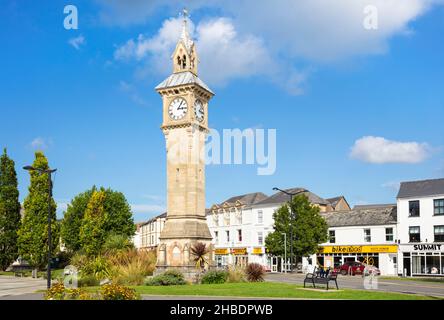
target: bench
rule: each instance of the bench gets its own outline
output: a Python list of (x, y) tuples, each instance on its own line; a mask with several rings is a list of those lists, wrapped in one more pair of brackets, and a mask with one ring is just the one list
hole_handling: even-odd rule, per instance
[(305, 278), (304, 281), (304, 288), (306, 287), (306, 283), (308, 282), (312, 283), (314, 289), (315, 287), (316, 289), (316, 284), (321, 284), (326, 285), (326, 289), (329, 290), (329, 282), (331, 281), (335, 283), (337, 291), (338, 290), (339, 290), (337, 282), (337, 276), (338, 276), (337, 272), (328, 270), (324, 273), (323, 273), (318, 269), (319, 270), (314, 269), (316, 270), (312, 273), (307, 273)]

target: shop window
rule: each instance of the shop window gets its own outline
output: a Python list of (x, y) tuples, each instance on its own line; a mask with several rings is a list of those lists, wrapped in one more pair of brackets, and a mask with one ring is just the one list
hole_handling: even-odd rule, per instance
[(412, 226), (414, 227), (409, 227), (409, 241), (412, 242), (420, 242), (420, 227), (418, 226)]
[(335, 230), (330, 230), (329, 233), (329, 243), (333, 243), (337, 242), (335, 240)]
[(364, 229), (364, 242), (371, 242), (371, 229)]
[(386, 236), (386, 240), (387, 242), (392, 241), (393, 241), (393, 228), (386, 228), (385, 230)]
[(425, 256), (412, 256), (412, 273), (415, 274), (424, 274), (425, 272)]
[(257, 218), (258, 224), (262, 224), (263, 222), (263, 211), (261, 210), (258, 211), (258, 216)]
[(437, 199), (435, 200), (434, 201), (434, 215), (444, 215), (444, 199)]
[(440, 257), (437, 255), (432, 256), (428, 255), (427, 257), (426, 255), (426, 266), (425, 273), (434, 275), (439, 274), (440, 274)]
[(238, 231), (238, 242), (242, 242), (242, 231), (240, 228)]
[(262, 232), (258, 232), (258, 243), (259, 245), (263, 245), (263, 234)]
[(419, 217), (420, 215), (420, 201), (418, 200), (414, 200), (416, 201), (409, 201), (409, 217)]
[(441, 226), (434, 226), (434, 241), (437, 242), (444, 242), (444, 225), (439, 225)]

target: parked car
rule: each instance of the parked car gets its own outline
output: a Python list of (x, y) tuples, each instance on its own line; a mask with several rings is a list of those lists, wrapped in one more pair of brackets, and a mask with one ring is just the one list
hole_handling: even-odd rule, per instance
[(340, 266), (339, 271), (342, 275), (346, 275), (348, 274), (355, 275), (360, 274), (358, 275), (363, 275), (364, 273), (369, 274), (380, 275), (380, 270), (376, 267), (371, 265), (367, 265), (362, 263), (358, 261), (349, 261)]
[(361, 274), (364, 272), (365, 266), (365, 265), (360, 262), (354, 261), (348, 261), (341, 265), (339, 269), (339, 272), (343, 275), (351, 274), (352, 275)]

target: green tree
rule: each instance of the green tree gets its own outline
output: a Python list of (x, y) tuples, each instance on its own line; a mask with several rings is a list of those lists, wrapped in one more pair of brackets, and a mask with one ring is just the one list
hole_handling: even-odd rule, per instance
[[(49, 203), (49, 182), (47, 174), (42, 174), (37, 171), (30, 171), (31, 182), (28, 195), (24, 202), (24, 215), (22, 223), (18, 232), (18, 244), (20, 256), (28, 262), (32, 266), (36, 268), (41, 268), (45, 266), (47, 262), (48, 246), (48, 212), (49, 210), (52, 232), (52, 244), (51, 251), (53, 255), (58, 251), (59, 233), (59, 225), (56, 219), (56, 204), (52, 196)], [(47, 159), (41, 151), (35, 153), (34, 169), (46, 170), (49, 168)], [(50, 205), (50, 210), (47, 206)]]
[(4, 153), (0, 158), (0, 269), (5, 270), (14, 260), (18, 258), (18, 250), (17, 241), (18, 237), (17, 232), (19, 228), (21, 216), (20, 215), (21, 206), (19, 200), (19, 195), (17, 178), (14, 161), (8, 157), (6, 149), (4, 149)]
[(92, 195), (96, 190), (94, 186), (92, 189), (82, 193), (78, 195), (72, 200), (64, 214), (64, 217), (61, 223), (61, 236), (63, 244), (66, 249), (71, 252), (75, 252), (81, 249), (80, 234), (80, 229), (85, 212), (87, 208)]
[[(308, 256), (317, 252), (319, 244), (326, 242), (328, 238), (328, 226), (325, 220), (321, 216), (319, 207), (313, 205), (305, 195), (299, 195), (294, 197), (291, 206), (295, 215), (295, 219), (291, 221), (289, 204), (285, 204), (273, 213), (274, 221), (274, 232), (270, 233), (265, 240), (265, 244), (268, 252), (275, 255), (280, 256), (284, 256), (284, 237), (282, 233), (287, 234), (287, 257), (289, 257), (290, 251), (291, 241), (293, 241), (293, 248), (294, 256)], [(293, 226), (293, 239), (290, 238), (290, 226)]]
[(104, 228), (105, 222), (107, 218), (105, 210), (105, 192), (101, 191), (94, 191), (89, 202), (82, 221), (80, 229), (80, 243), (85, 252), (89, 256), (97, 256), (100, 252), (106, 239), (106, 232)]
[[(116, 236), (120, 236), (129, 239), (135, 234), (135, 226), (130, 206), (127, 201), (123, 193), (101, 187), (100, 191), (104, 193), (105, 197), (104, 202), (105, 220), (103, 226), (105, 233), (105, 238)], [(80, 237), (80, 227), (92, 195), (97, 190), (94, 186), (92, 189), (80, 194), (74, 198), (65, 213), (62, 223), (62, 241), (67, 249), (74, 252), (82, 248)]]

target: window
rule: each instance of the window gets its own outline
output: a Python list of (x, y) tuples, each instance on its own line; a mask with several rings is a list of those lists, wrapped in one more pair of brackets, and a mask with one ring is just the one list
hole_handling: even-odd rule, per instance
[(154, 245), (155, 244), (154, 235), (152, 235), (151, 240), (152, 244)]
[(444, 199), (437, 199), (435, 200), (434, 201), (434, 215), (444, 215)]
[(259, 245), (263, 245), (263, 232), (258, 232), (258, 243)]
[(364, 242), (371, 242), (371, 229), (364, 229)]
[(242, 242), (242, 231), (240, 228), (238, 231), (238, 242)]
[(334, 230), (330, 230), (329, 233), (329, 243), (335, 243), (335, 232)]
[(439, 225), (441, 226), (434, 226), (434, 241), (437, 242), (444, 242), (444, 225)]
[(420, 242), (420, 228), (419, 226), (415, 226), (413, 227), (409, 227), (409, 241), (412, 242)]
[(258, 224), (262, 224), (263, 222), (263, 212), (264, 211), (260, 210), (258, 212)]
[(226, 235), (227, 243), (231, 242), (230, 241), (230, 231), (226, 231)]
[(215, 239), (215, 243), (218, 244), (219, 242), (218, 231), (215, 231), (214, 234)]
[(385, 228), (386, 240), (387, 241), (393, 241), (393, 228)]
[(420, 201), (418, 200), (414, 201), (409, 201), (409, 217), (419, 217), (420, 215)]

